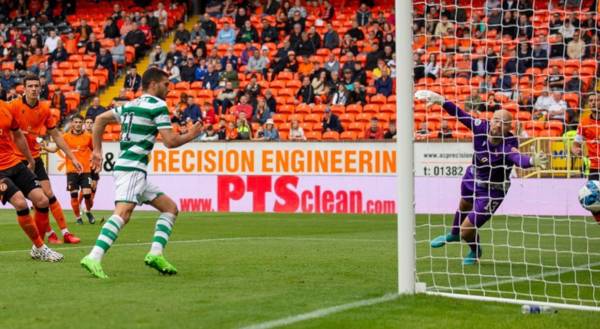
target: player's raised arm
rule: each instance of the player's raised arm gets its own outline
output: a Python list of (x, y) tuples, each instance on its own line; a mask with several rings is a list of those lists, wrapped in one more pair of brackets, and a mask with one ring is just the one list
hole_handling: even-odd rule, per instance
[(425, 100), (429, 104), (437, 104), (442, 106), (446, 112), (455, 117), (463, 124), (472, 130), (476, 119), (475, 119), (469, 114), (460, 108), (454, 103), (450, 101), (448, 101), (441, 95), (432, 91), (426, 90), (420, 90), (415, 93), (415, 98), (421, 100)]
[(114, 110), (105, 112), (96, 117), (92, 130), (92, 142), (93, 148), (91, 164), (92, 170), (99, 172), (102, 167), (102, 136), (105, 130), (106, 125), (115, 122), (119, 121), (118, 117), (120, 108), (115, 108)]

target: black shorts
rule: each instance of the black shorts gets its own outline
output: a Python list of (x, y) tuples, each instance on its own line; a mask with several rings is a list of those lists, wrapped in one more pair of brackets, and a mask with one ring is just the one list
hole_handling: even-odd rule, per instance
[(90, 174), (92, 181), (99, 181), (100, 177), (99, 173), (94, 171), (93, 170)]
[[(38, 181), (45, 181), (49, 180), (49, 177), (45, 168), (45, 165), (43, 161), (40, 157), (38, 157), (34, 159), (35, 163), (35, 168), (34, 173), (37, 178)], [(28, 162), (24, 159), (22, 163), (26, 166), (28, 165)]]
[(27, 197), (30, 192), (36, 188), (40, 188), (39, 182), (33, 172), (27, 168), (27, 166), (22, 163), (18, 164), (5, 170), (0, 171), (0, 197), (2, 204), (6, 204), (11, 197), (19, 191), (21, 191)]
[(82, 189), (87, 188), (91, 188), (91, 183), (92, 179), (91, 178), (90, 173), (84, 173), (80, 174), (76, 173), (67, 173), (67, 191), (77, 191), (81, 188)]

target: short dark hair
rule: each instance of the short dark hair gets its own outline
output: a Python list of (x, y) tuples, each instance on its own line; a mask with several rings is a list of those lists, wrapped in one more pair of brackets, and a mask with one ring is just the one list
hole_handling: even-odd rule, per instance
[(142, 88), (143, 90), (147, 90), (151, 82), (158, 82), (160, 81), (164, 78), (168, 78), (168, 74), (164, 71), (161, 69), (155, 67), (151, 67), (145, 71), (142, 77)]
[(73, 121), (77, 119), (79, 119), (83, 121), (84, 121), (84, 120), (83, 116), (79, 114), (76, 114), (71, 117), (71, 121)]
[(27, 81), (35, 81), (40, 82), (39, 76), (32, 73), (28, 73), (23, 79), (23, 85), (25, 86), (27, 85)]

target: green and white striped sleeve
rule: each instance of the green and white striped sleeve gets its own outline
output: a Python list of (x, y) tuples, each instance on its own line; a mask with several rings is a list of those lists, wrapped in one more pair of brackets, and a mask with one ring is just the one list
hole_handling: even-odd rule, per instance
[(166, 106), (161, 107), (157, 108), (154, 111), (154, 117), (153, 121), (157, 128), (158, 129), (170, 129), (172, 128), (170, 119), (169, 112)]
[(112, 113), (115, 118), (116, 118), (117, 122), (121, 123), (121, 118), (122, 110), (123, 110), (122, 106), (117, 106), (112, 109)]

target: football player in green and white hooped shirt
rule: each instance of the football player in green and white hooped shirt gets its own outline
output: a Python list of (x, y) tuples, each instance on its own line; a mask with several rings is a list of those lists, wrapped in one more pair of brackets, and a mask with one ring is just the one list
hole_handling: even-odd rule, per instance
[(165, 99), (168, 89), (169, 82), (167, 73), (157, 68), (150, 68), (143, 74), (142, 81), (143, 96), (98, 116), (93, 127), (93, 145), (92, 168), (98, 171), (102, 164), (102, 135), (106, 125), (112, 122), (121, 122), (120, 154), (115, 165), (113, 174), (116, 186), (115, 209), (113, 214), (103, 226), (94, 246), (90, 253), (81, 260), (80, 264), (94, 276), (100, 278), (108, 278), (101, 266), (101, 259), (114, 242), (120, 231), (129, 220), (137, 204), (148, 203), (161, 212), (156, 224), (150, 252), (145, 256), (144, 263), (164, 274), (176, 274), (178, 270), (163, 257), (163, 250), (170, 236), (178, 211), (177, 206), (173, 200), (161, 192), (159, 188), (147, 181), (147, 173), (148, 157), (156, 141), (157, 134), (161, 135), (164, 145), (168, 148), (178, 147), (196, 138), (202, 132), (202, 125), (199, 121), (186, 134), (180, 135), (173, 131)]

